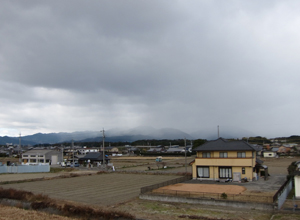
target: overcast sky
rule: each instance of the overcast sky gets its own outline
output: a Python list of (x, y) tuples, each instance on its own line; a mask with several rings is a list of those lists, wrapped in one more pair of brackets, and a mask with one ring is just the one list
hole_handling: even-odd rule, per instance
[(155, 128), (175, 128), (187, 132), (201, 130), (232, 127), (236, 129), (247, 130), (253, 134), (268, 137), (300, 135), (299, 127), (300, 123), (300, 4), (299, 0), (291, 1), (239, 1), (153, 0), (149, 1), (81, 0), (18, 1), (2, 0), (0, 10), (0, 101), (1, 105), (0, 118), (0, 136), (10, 136), (27, 135), (36, 133), (65, 132), (108, 129), (122, 127), (151, 126)]

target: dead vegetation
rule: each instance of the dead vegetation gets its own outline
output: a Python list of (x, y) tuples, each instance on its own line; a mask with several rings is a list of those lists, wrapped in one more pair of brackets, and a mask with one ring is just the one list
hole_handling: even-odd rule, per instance
[[(50, 212), (54, 212), (64, 216), (77, 218), (84, 219), (135, 219), (134, 216), (126, 212), (124, 212), (113, 210), (96, 209), (92, 208), (82, 205), (75, 205), (66, 203), (62, 204), (53, 199), (49, 198), (47, 195), (39, 194), (35, 194), (26, 191), (13, 189), (6, 189), (0, 188), (0, 198), (5, 199), (10, 199), (6, 200), (6, 204), (9, 204), (9, 200), (14, 200), (26, 202), (30, 202), (30, 208), (34, 210), (38, 210)], [(23, 207), (21, 203), (17, 203), (16, 207)]]
[(67, 220), (74, 219), (68, 217), (51, 214), (43, 212), (41, 212), (33, 210), (27, 210), (21, 209), (18, 207), (13, 207), (2, 205), (0, 205), (0, 211), (1, 213), (0, 220), (23, 219), (21, 220), (41, 220), (39, 219), (47, 220)]

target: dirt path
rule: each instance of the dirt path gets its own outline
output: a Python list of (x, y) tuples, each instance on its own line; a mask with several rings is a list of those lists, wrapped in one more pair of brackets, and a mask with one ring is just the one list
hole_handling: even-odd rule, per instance
[(71, 172), (67, 172), (49, 173), (32, 173), (14, 174), (1, 174), (0, 177), (0, 183), (7, 182), (16, 181), (31, 180), (45, 178), (45, 179), (50, 178), (56, 177), (64, 175), (79, 174), (77, 175), (90, 173), (93, 174), (94, 174), (98, 171), (73, 171)]

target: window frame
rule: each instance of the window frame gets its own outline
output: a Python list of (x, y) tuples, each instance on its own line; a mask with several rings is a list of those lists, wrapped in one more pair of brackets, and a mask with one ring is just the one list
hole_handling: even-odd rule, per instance
[(202, 158), (211, 158), (211, 152), (203, 152), (202, 154)]
[[(209, 166), (197, 166), (197, 178), (210, 178)], [(199, 169), (202, 169), (202, 172), (199, 172)], [(201, 176), (198, 174), (200, 173), (204, 174)]]
[(222, 158), (228, 158), (228, 152), (219, 152), (219, 157)]
[(232, 171), (232, 167), (219, 167), (219, 178), (222, 179), (229, 179), (227, 178), (231, 179), (233, 178), (232, 175), (233, 177)]
[(241, 152), (237, 152), (237, 158), (246, 158), (246, 152), (244, 151), (239, 151)]

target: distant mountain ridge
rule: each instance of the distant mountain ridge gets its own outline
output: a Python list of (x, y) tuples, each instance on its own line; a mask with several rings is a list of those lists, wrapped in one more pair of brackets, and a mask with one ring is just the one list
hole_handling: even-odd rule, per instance
[[(138, 140), (149, 140), (154, 139), (159, 140), (164, 139), (168, 139), (172, 140), (177, 139), (197, 139), (201, 138), (202, 139), (213, 140), (218, 138), (217, 129), (202, 129), (189, 134), (178, 129), (170, 128), (155, 129), (155, 128), (148, 126), (139, 126), (141, 127), (129, 128), (118, 128), (110, 129), (105, 131), (105, 141), (112, 142), (132, 142)], [(69, 133), (65, 132), (55, 133), (46, 133), (48, 134), (38, 133), (22, 137), (21, 141), (22, 145), (50, 144), (53, 144), (65, 142), (70, 142), (73, 140), (77, 142), (100, 142), (102, 139), (102, 131), (78, 131)], [(239, 138), (246, 137), (255, 136), (252, 132), (238, 128), (228, 128), (222, 127), (222, 130), (220, 132), (220, 137), (227, 138)], [(0, 138), (0, 144), (5, 145), (6, 143), (19, 144), (19, 137), (11, 137), (5, 136)]]
[[(177, 129), (167, 128), (160, 129), (156, 129), (149, 127), (144, 126), (130, 129), (112, 129), (105, 131), (105, 140), (111, 142), (116, 142), (120, 141), (125, 142), (132, 142), (137, 140), (148, 139), (181, 139), (185, 138), (190, 139), (194, 138), (190, 135)], [(49, 144), (53, 144), (65, 142), (70, 142), (73, 140), (77, 142), (97, 142), (102, 140), (102, 131), (78, 131), (76, 132), (68, 133), (64, 132), (56, 133), (49, 133), (45, 134), (41, 133), (37, 133), (32, 135), (24, 136), (21, 139), (21, 144), (24, 145)], [(0, 137), (0, 144), (4, 145), (5, 143), (19, 144), (19, 137), (6, 137)]]

